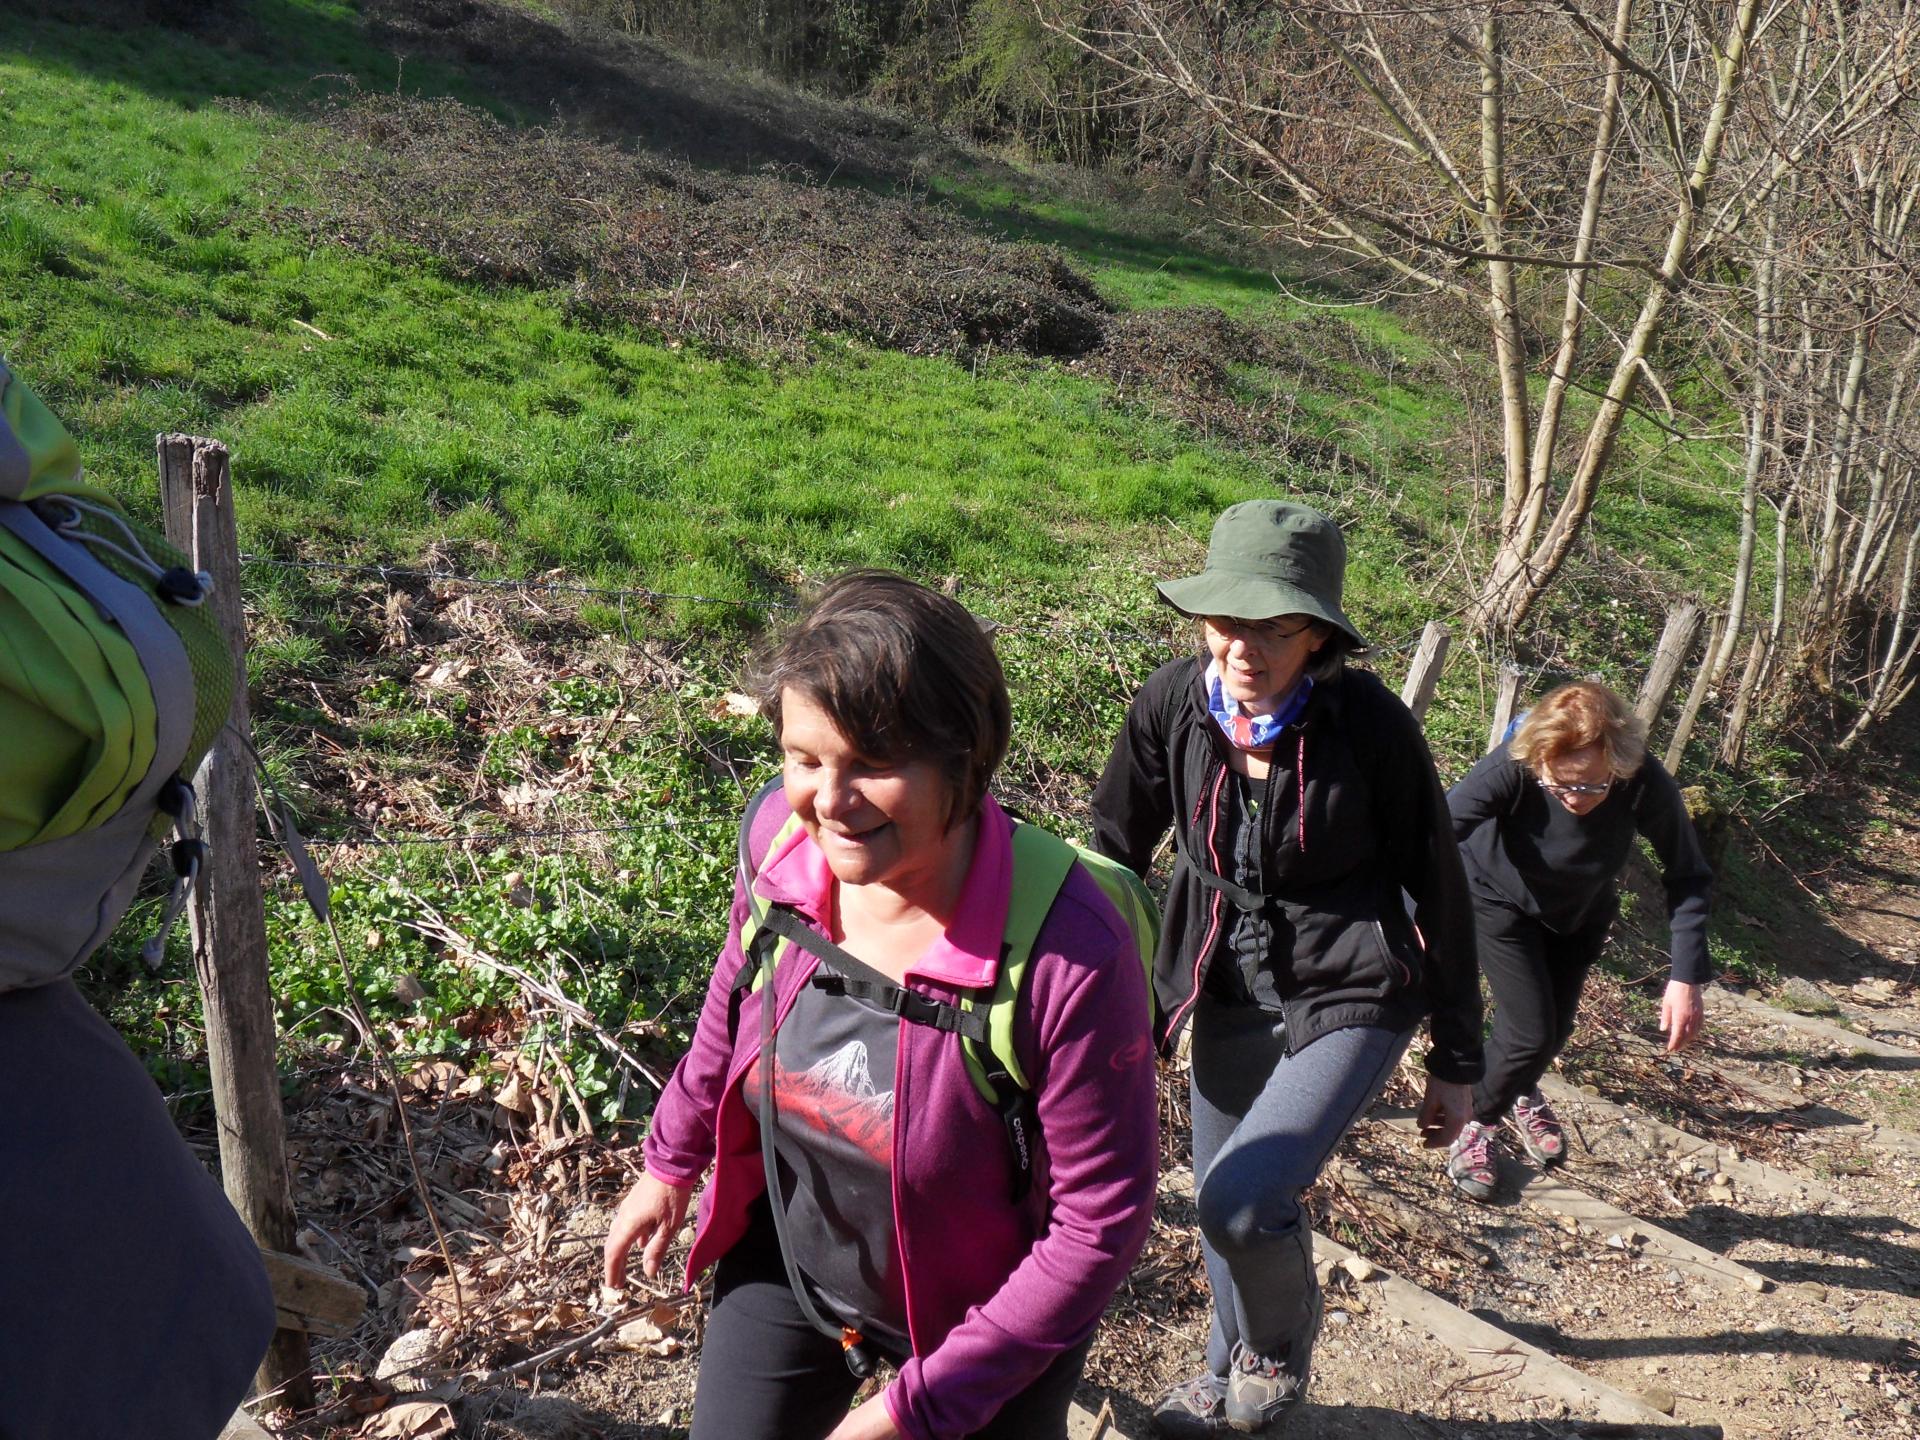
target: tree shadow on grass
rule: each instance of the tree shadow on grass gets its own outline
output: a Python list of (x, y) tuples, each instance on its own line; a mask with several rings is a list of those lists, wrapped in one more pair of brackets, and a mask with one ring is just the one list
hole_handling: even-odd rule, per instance
[(243, 98), (298, 116), (317, 89), (348, 82), (366, 89), (461, 99), (522, 128), (560, 123), (598, 138), (687, 160), (702, 168), (738, 172), (788, 166), (812, 177), (885, 183), (905, 180), (924, 151), (948, 147), (900, 119), (811, 98), (716, 67), (689, 62), (636, 37), (550, 19), (494, 0), (364, 0), (360, 14), (283, 0), (217, 0), (204, 12), (179, 0), (72, 0), (62, 6), (0, 20), (0, 48), (19, 51), (191, 107), (219, 97)]

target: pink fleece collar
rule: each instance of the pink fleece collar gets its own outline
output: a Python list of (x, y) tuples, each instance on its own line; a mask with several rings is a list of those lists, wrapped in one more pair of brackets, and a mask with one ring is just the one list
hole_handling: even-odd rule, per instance
[[(995, 984), (1010, 898), (1012, 878), (1011, 820), (989, 795), (982, 800), (975, 844), (955, 918), (948, 928), (908, 970), (907, 975), (961, 988), (983, 988)], [(824, 930), (830, 927), (835, 882), (823, 853), (802, 828), (797, 830), (767, 858), (754, 884), (755, 893), (768, 900), (793, 906)]]

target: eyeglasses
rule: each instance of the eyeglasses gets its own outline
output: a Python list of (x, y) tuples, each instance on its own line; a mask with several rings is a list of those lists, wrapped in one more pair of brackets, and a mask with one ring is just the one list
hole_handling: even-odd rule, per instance
[(1593, 783), (1563, 784), (1536, 777), (1542, 788), (1557, 797), (1564, 798), (1604, 795), (1609, 792), (1613, 781), (1611, 777), (1606, 781)]
[(1315, 622), (1311, 620), (1289, 629), (1281, 629), (1278, 620), (1253, 621), (1221, 616), (1207, 616), (1204, 623), (1227, 638), (1239, 638), (1266, 644), (1285, 643), (1313, 629)]

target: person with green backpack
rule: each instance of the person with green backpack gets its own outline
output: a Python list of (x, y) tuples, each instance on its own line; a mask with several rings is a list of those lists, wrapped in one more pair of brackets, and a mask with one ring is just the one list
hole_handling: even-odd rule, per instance
[(257, 1245), (175, 1127), (147, 1071), (80, 995), (70, 977), (109, 937), (131, 902), (161, 836), (170, 832), (173, 885), (162, 926), (145, 951), (156, 961), (199, 861), (190, 776), (228, 714), (232, 663), (205, 599), (209, 581), (83, 477), (77, 447), (57, 420), (0, 359), (0, 762), (0, 1083), (10, 1114), (0, 1133), (0, 1434), (11, 1440), (214, 1440), (244, 1397), (275, 1327), (275, 1307)]
[[(619, 1208), (604, 1248), (607, 1284), (622, 1285), (633, 1246), (656, 1276), (702, 1176), (711, 1170), (687, 1266), (687, 1283), (716, 1266), (692, 1420), (692, 1440), (1061, 1437), (1095, 1325), (1147, 1237), (1157, 1180), (1156, 1091), (1145, 968), (1154, 944), (1154, 908), (1135, 878), (1009, 816), (987, 791), (1009, 742), (1010, 704), (991, 642), (961, 604), (894, 574), (868, 570), (839, 577), (758, 660), (752, 687), (779, 740), (783, 774), (747, 809), (730, 928), (690, 1047), (658, 1103), (644, 1147), (645, 1172)], [(858, 1385), (884, 1359), (896, 1374), (875, 1399), (848, 1410)]]

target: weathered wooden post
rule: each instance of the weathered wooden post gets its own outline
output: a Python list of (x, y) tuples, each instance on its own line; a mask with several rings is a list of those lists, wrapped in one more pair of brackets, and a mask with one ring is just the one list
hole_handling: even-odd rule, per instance
[(1451, 634), (1441, 622), (1434, 620), (1427, 623), (1407, 675), (1401, 694), (1402, 699), (1416, 719), (1423, 722), (1431, 702), (1450, 647)]
[(1703, 615), (1702, 607), (1693, 601), (1683, 601), (1671, 609), (1651, 667), (1643, 683), (1634, 711), (1651, 732), (1668, 701), (1698, 633)]
[(1702, 653), (1702, 661), (1697, 671), (1664, 758), (1664, 763), (1669, 772), (1676, 772), (1710, 685), (1716, 656), (1726, 623), (1725, 615), (1715, 615), (1712, 621), (1707, 642)]
[(1501, 669), (1487, 748), (1491, 751), (1502, 743), (1517, 708), (1524, 671), (1510, 662)]
[(1750, 719), (1750, 712), (1768, 657), (1768, 636), (1765, 630), (1755, 630), (1736, 701), (1722, 737), (1719, 755), (1721, 763), (1729, 768), (1737, 768), (1741, 762), (1745, 735)]
[[(216, 440), (164, 433), (156, 441), (167, 534), (213, 582), (209, 599), (233, 653), (234, 685), (229, 721), (194, 776), (207, 847), (190, 908), (194, 963), (203, 1002), (223, 1185), (230, 1200), (263, 1250), (294, 1251), (296, 1222), (286, 1165), (285, 1126), (276, 1064), (277, 1044), (256, 833), (240, 564), (227, 449)], [(303, 1330), (278, 1330), (257, 1377), (258, 1387), (301, 1409), (313, 1405), (308, 1337)]]

